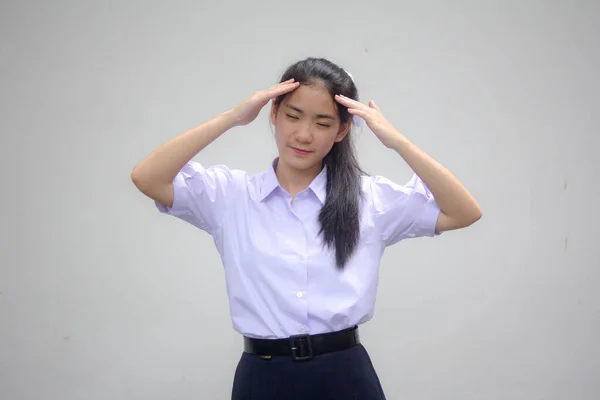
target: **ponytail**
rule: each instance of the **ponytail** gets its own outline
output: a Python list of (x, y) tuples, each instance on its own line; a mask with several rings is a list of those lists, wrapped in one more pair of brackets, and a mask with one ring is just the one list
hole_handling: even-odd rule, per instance
[(358, 243), (360, 236), (360, 215), (359, 215), (361, 192), (361, 171), (355, 156), (350, 138), (346, 137), (340, 142), (336, 142), (323, 161), (327, 169), (326, 201), (319, 214), (320, 230), (325, 245), (335, 249), (336, 266), (342, 270), (352, 255)]

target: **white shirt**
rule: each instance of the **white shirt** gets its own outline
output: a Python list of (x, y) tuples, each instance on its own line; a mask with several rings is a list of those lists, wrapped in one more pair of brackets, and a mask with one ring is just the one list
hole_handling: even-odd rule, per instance
[(440, 210), (431, 193), (416, 175), (404, 187), (380, 176), (362, 177), (363, 199), (360, 206), (361, 238), (354, 253), (342, 271), (336, 267), (334, 252), (322, 244), (319, 234), (318, 214), (326, 198), (326, 169), (322, 170), (307, 189), (297, 194), (292, 204), (290, 195), (279, 185), (273, 165), (261, 174), (253, 175), (221, 165), (206, 168), (191, 160), (174, 178), (174, 201), (172, 209), (156, 203), (159, 210), (188, 222), (212, 235), (224, 267), (231, 318), (234, 330), (249, 337), (283, 338), (302, 333), (315, 334), (340, 330), (364, 323), (372, 318), (377, 292), (380, 260), (385, 248), (405, 238), (435, 235), (435, 226)]

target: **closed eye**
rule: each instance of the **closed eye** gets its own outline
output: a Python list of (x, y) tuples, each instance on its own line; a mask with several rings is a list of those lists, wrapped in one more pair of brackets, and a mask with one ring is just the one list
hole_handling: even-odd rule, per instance
[[(299, 117), (291, 114), (286, 114), (287, 117), (293, 120), (299, 120)], [(317, 123), (318, 126), (325, 128), (329, 128), (332, 126), (329, 124), (321, 123)]]

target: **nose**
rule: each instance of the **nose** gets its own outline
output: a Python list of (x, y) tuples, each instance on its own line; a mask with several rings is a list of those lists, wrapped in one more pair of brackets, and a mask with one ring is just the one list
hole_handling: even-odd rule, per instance
[(303, 125), (304, 126), (299, 126), (295, 133), (295, 137), (298, 142), (307, 144), (312, 142), (313, 136), (310, 127)]

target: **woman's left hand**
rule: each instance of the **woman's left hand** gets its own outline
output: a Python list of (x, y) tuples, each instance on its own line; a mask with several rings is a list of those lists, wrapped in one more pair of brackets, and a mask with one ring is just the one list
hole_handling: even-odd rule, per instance
[(395, 148), (400, 140), (404, 138), (402, 134), (394, 128), (394, 126), (385, 118), (376, 104), (371, 100), (368, 105), (363, 104), (359, 102), (340, 95), (336, 95), (335, 98), (339, 103), (348, 108), (348, 112), (353, 115), (357, 115), (363, 119), (367, 125), (386, 147), (391, 148)]

